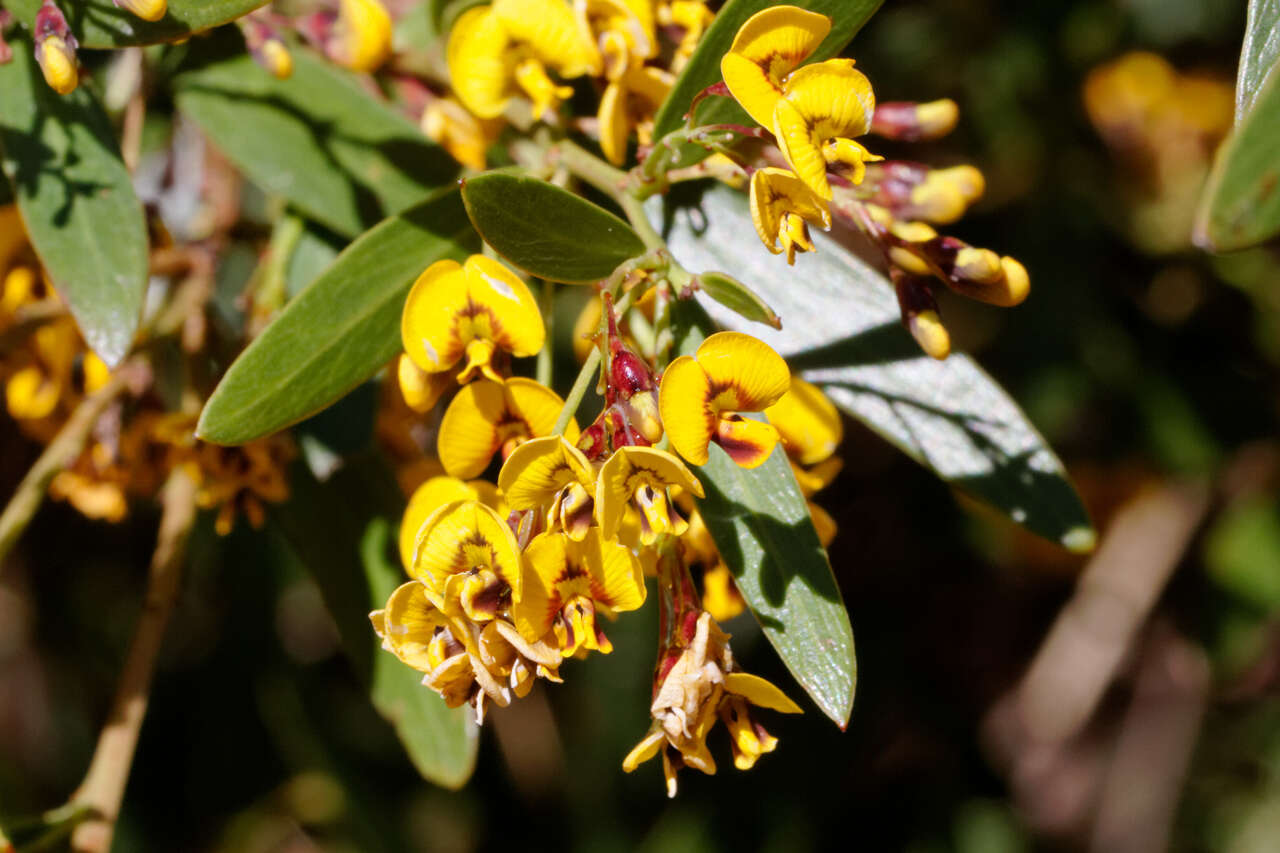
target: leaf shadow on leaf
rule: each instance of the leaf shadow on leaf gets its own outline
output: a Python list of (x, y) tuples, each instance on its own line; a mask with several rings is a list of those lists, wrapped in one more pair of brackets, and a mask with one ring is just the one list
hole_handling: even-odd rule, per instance
[[(766, 553), (784, 553), (795, 548), (788, 543), (810, 540), (812, 549), (820, 552), (822, 548), (807, 517), (790, 524), (775, 517), (755, 513), (732, 498), (707, 476), (701, 479), (706, 496), (702, 504), (711, 524), (743, 525), (750, 528)], [(780, 561), (764, 559), (759, 574), (759, 583), (762, 594), (770, 606), (780, 607), (785, 604), (788, 589), (792, 583), (800, 582), (816, 595), (832, 602), (841, 603), (839, 595), (830, 582), (830, 572), (826, 561), (796, 560), (783, 565)], [(748, 557), (742, 550), (740, 537), (727, 535), (716, 539), (722, 558), (738, 578), (743, 574), (748, 564)], [(764, 626), (784, 633), (785, 625), (772, 615), (757, 612), (757, 617)]]
[(898, 322), (888, 322), (869, 328), (856, 334), (788, 357), (788, 361), (794, 372), (814, 369), (837, 368), (878, 365), (918, 358), (922, 355), (919, 347)]
[(28, 129), (0, 123), (0, 136), (8, 140), (6, 148), (10, 162), (15, 164), (10, 175), (11, 182), (27, 197), (38, 196), (41, 180), (48, 179), (61, 183), (63, 191), (63, 202), (53, 216), (53, 223), (61, 228), (69, 222), (77, 197), (88, 197), (111, 188), (108, 184), (95, 181), (74, 179), (69, 174), (82, 161), (81, 157), (71, 146), (61, 156), (43, 141), (46, 123), (53, 120), (65, 126), (79, 125), (88, 130), (93, 141), (111, 156), (115, 156), (109, 129), (83, 120), (83, 114), (69, 101), (57, 96), (34, 77), (29, 82), (36, 103), (42, 106)]

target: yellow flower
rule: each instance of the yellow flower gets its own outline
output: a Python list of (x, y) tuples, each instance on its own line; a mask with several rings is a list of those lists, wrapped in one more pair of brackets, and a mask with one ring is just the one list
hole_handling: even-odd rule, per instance
[(631, 551), (615, 540), (602, 538), (598, 529), (591, 528), (580, 543), (561, 533), (543, 533), (533, 539), (525, 549), (524, 594), (512, 609), (514, 623), (524, 637), (532, 642), (546, 639), (560, 649), (564, 657), (572, 656), (580, 649), (595, 649), (607, 654), (613, 648), (596, 622), (597, 610), (604, 608), (608, 612), (634, 611), (643, 604), (646, 594), (641, 565)]
[[(438, 455), (447, 472), (453, 476), (467, 479), (479, 476), (499, 450), (506, 459), (522, 442), (532, 438), (550, 435), (563, 405), (562, 399), (553, 391), (530, 379), (515, 377), (504, 382), (481, 381), (464, 386), (451, 402), (441, 421), (437, 442)], [(571, 420), (564, 435), (573, 443), (579, 435), (577, 424)]]
[(664, 0), (658, 8), (657, 13), (658, 21), (664, 26), (674, 27), (680, 30), (682, 34), (671, 64), (671, 70), (675, 73), (679, 73), (700, 42), (704, 32), (714, 19), (714, 13), (708, 8), (703, 0)]
[(734, 332), (720, 332), (710, 336), (701, 344), (693, 357), (682, 356), (671, 363), (662, 378), (659, 403), (664, 427), (673, 448), (685, 459), (697, 465), (707, 463), (709, 442), (717, 442), (739, 466), (752, 469), (766, 461), (778, 439), (777, 429), (767, 423), (745, 418), (737, 413), (763, 411), (778, 401), (790, 386), (790, 374), (784, 360), (766, 344), (751, 336)]
[(493, 509), (475, 500), (462, 500), (450, 503), (436, 510), (420, 527), (410, 569), (410, 575), (424, 583), (429, 596), (446, 615), (479, 622), (492, 619), (521, 597), (522, 582), (519, 549), (514, 535), (504, 519)]
[(640, 542), (642, 546), (652, 545), (659, 535), (669, 534), (679, 536), (688, 529), (688, 524), (678, 513), (668, 497), (668, 487), (679, 487), (701, 498), (704, 494), (701, 484), (680, 459), (669, 453), (652, 447), (626, 446), (617, 449), (601, 469), (596, 486), (596, 513), (602, 536), (612, 539), (617, 533), (629, 503), (639, 511), (640, 525)]
[(165, 16), (167, 9), (167, 0), (116, 0), (116, 5), (126, 9), (141, 19), (151, 22), (157, 21)]
[(447, 64), (455, 93), (470, 111), (484, 120), (499, 117), (515, 93), (522, 91), (533, 101), (532, 114), (535, 120), (573, 93), (570, 87), (556, 86), (547, 73), (548, 67), (567, 79), (599, 72), (601, 60), (585, 24), (563, 0), (497, 0), (491, 5), (470, 9), (456, 20), (446, 46)]
[(724, 563), (720, 562), (709, 566), (704, 571), (702, 577), (703, 592), (701, 601), (704, 609), (718, 622), (725, 622), (739, 615), (745, 609), (745, 603), (729, 569)]
[(773, 132), (781, 151), (800, 179), (824, 200), (833, 197), (827, 177), (828, 164), (841, 164), (847, 168), (853, 184), (861, 183), (867, 161), (882, 159), (870, 153), (852, 138), (869, 132), (875, 108), (875, 97), (868, 79), (853, 67), (853, 60), (835, 59), (800, 67), (830, 32), (830, 18), (791, 6), (777, 6), (760, 11), (743, 24), (721, 63), (723, 79), (732, 94), (757, 123)]
[(516, 448), (505, 462), (497, 480), (512, 509), (520, 511), (545, 511), (548, 531), (562, 530), (573, 540), (582, 542), (591, 523), (596, 477), (591, 464), (581, 452), (562, 436), (548, 436), (532, 439)]
[(601, 57), (604, 76), (611, 81), (619, 78), (624, 72), (637, 66), (656, 54), (657, 46), (654, 30), (654, 12), (650, 0), (575, 0), (575, 11), (587, 24), (589, 31), (595, 36)]
[(327, 50), (333, 59), (351, 70), (366, 72), (373, 72), (386, 61), (391, 51), (392, 24), (389, 14), (378, 0), (340, 0), (339, 15)]
[(635, 128), (641, 145), (652, 142), (653, 116), (666, 98), (674, 82), (674, 77), (666, 71), (648, 66), (641, 66), (629, 69), (607, 87), (602, 97), (598, 112), (600, 142), (602, 151), (610, 162), (621, 166), (626, 158), (627, 144), (631, 131)]
[(757, 233), (768, 250), (775, 254), (786, 252), (788, 264), (793, 264), (797, 251), (810, 252), (815, 250), (809, 236), (808, 225), (812, 224), (825, 230), (830, 228), (831, 220), (827, 204), (790, 171), (773, 167), (755, 170), (750, 183), (750, 210)]
[(480, 255), (472, 255), (463, 266), (452, 260), (436, 261), (422, 273), (408, 294), (401, 319), (401, 334), (405, 351), (418, 367), (429, 373), (448, 371), (465, 355), (468, 363), (458, 375), (458, 382), (467, 383), (479, 372), (498, 383), (503, 379), (491, 364), (496, 351), (501, 350), (516, 356), (536, 355), (544, 343), (545, 329), (536, 301), (522, 280), (499, 262)]
[(398, 544), (402, 563), (407, 570), (412, 564), (419, 532), (428, 518), (443, 506), (457, 501), (474, 500), (492, 508), (503, 518), (506, 514), (506, 504), (499, 490), (490, 483), (480, 480), (466, 482), (449, 476), (436, 476), (428, 479), (419, 486), (410, 498), (401, 522)]
[(706, 745), (706, 737), (718, 719), (723, 718), (730, 732), (736, 765), (740, 770), (751, 767), (759, 755), (776, 749), (776, 742), (751, 717), (747, 703), (787, 713), (801, 713), (800, 709), (775, 686), (764, 679), (734, 670), (735, 665), (727, 643), (728, 637), (715, 623), (708, 612), (699, 615), (693, 640), (683, 649), (657, 685), (651, 707), (653, 725), (649, 733), (623, 760), (623, 771), (629, 772), (662, 750), (668, 797), (676, 794), (676, 771), (687, 765), (708, 774), (715, 774), (716, 765)]
[(832, 457), (843, 438), (843, 425), (839, 412), (835, 406), (818, 387), (800, 378), (793, 377), (789, 389), (776, 403), (765, 410), (771, 424), (777, 429), (784, 449), (791, 460), (801, 466), (816, 465)]
[(497, 137), (503, 124), (495, 119), (481, 119), (471, 113), (460, 103), (452, 98), (437, 98), (428, 103), (421, 120), (421, 128), (426, 136), (444, 147), (458, 162), (472, 169), (483, 170), (486, 166), (486, 153)]

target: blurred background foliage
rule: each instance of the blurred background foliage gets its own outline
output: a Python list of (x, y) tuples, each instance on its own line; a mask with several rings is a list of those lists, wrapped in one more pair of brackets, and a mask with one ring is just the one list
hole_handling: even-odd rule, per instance
[[(1078, 587), (1086, 562), (956, 500), (938, 480), (850, 421), (843, 472), (823, 501), (841, 527), (830, 553), (858, 638), (860, 680), (852, 722), (843, 734), (811, 708), (803, 718), (776, 718), (781, 747), (747, 776), (725, 766), (715, 778), (686, 775), (678, 799), (666, 801), (654, 767), (624, 776), (620, 761), (646, 726), (655, 608), (622, 619), (610, 631), (615, 655), (571, 664), (572, 678), (493, 715), (483, 732), (476, 777), (460, 792), (424, 784), (343, 657), (320, 595), (277, 526), (220, 538), (202, 517), (125, 800), (115, 850), (468, 850), (508, 848), (608, 851), (900, 849), (967, 853), (1054, 849), (1271, 850), (1280, 836), (1280, 491), (1280, 271), (1274, 246), (1213, 258), (1191, 247), (1190, 220), (1218, 134), (1213, 98), (1229, 95), (1245, 21), (1244, 3), (1213, 0), (889, 0), (850, 47), (882, 100), (954, 97), (963, 108), (959, 131), (926, 151), (931, 163), (973, 161), (988, 177), (988, 194), (955, 235), (1021, 258), (1035, 282), (1032, 298), (1017, 310), (997, 313), (954, 298), (942, 306), (956, 337), (1021, 403), (1067, 464), (1104, 537), (1103, 555)], [(141, 512), (127, 525), (96, 524), (50, 501), (15, 552), (0, 584), (0, 813), (34, 813), (63, 801), (87, 763), (141, 599), (157, 516)], [(1152, 51), (1199, 85), (1182, 105), (1154, 106), (1097, 70), (1134, 51)], [(786, 685), (787, 675), (748, 615), (726, 625), (749, 670)], [(249, 227), (221, 260), (220, 293), (242, 292), (264, 235)], [(0, 491), (10, 492), (39, 451), (0, 419)], [(368, 426), (340, 405), (314, 427), (351, 451), (371, 443)], [(1081, 705), (1080, 725), (1047, 738), (1029, 693)], [(309, 234), (290, 281), (308, 282), (332, 251)], [(1044, 639), (1062, 612), (1066, 653), (1053, 657)], [(266, 220), (266, 202), (249, 195), (249, 222)]]

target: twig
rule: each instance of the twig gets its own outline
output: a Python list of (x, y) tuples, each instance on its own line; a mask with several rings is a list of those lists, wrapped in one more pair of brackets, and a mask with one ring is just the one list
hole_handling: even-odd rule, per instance
[(79, 456), (98, 418), (111, 402), (128, 386), (130, 377), (138, 367), (137, 362), (130, 361), (115, 371), (105, 386), (81, 402), (23, 479), (0, 515), (0, 565), (36, 513), (53, 478)]
[(72, 849), (78, 853), (106, 853), (109, 849), (148, 701), (150, 685), (165, 629), (177, 595), (188, 537), (196, 515), (195, 484), (180, 468), (172, 473), (162, 492), (162, 514), (143, 608), (127, 655), (110, 714), (100, 735), (94, 755), (84, 781), (70, 802), (93, 809), (94, 817), (77, 827), (72, 836)]

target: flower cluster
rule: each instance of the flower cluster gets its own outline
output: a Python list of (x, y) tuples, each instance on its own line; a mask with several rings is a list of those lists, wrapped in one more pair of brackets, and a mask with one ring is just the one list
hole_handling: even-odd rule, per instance
[[(628, 771), (662, 748), (671, 793), (680, 765), (715, 772), (705, 739), (719, 719), (729, 727), (737, 767), (748, 767), (776, 743), (751, 717), (747, 704), (798, 713), (775, 686), (741, 672), (708, 606), (727, 618), (741, 611), (726, 604), (737, 593), (696, 506), (704, 488), (691, 466), (707, 463), (713, 443), (743, 468), (763, 465), (778, 444), (816, 489), (831, 475), (816, 471), (832, 460), (839, 438), (839, 418), (816, 387), (792, 379), (783, 359), (756, 338), (735, 332), (713, 333), (692, 354), (676, 358), (659, 374), (618, 320), (666, 309), (670, 294), (642, 274), (623, 284), (617, 306), (607, 286), (588, 315), (597, 329), (587, 341), (601, 356), (602, 411), (585, 430), (575, 427), (570, 406), (535, 380), (512, 375), (512, 359), (534, 355), (545, 345), (545, 331), (536, 301), (520, 277), (495, 260), (477, 254), (463, 262), (439, 261), (423, 272), (406, 297), (401, 324), (403, 352), (395, 371), (404, 404), (423, 415), (442, 405), (434, 444), (442, 472), (415, 487), (402, 521), (398, 548), (410, 579), (370, 618), (386, 649), (423, 674), (423, 682), (453, 706), (470, 703), (481, 720), (488, 706), (526, 695), (537, 678), (560, 682), (563, 659), (612, 651), (604, 621), (642, 606), (647, 598), (645, 575), (656, 575), (665, 628), (652, 709), (654, 728), (623, 765)], [(702, 566), (706, 597), (696, 594), (689, 568)]]

